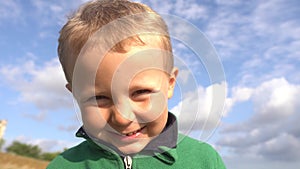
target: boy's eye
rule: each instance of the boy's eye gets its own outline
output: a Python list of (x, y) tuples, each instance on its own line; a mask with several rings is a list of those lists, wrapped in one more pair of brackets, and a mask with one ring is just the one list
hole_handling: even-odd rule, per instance
[(110, 99), (106, 96), (105, 96), (99, 95), (101, 96), (94, 96), (94, 99), (99, 100), (103, 100)]
[(143, 90), (138, 90), (134, 92), (133, 91), (133, 95), (147, 94), (151, 93), (151, 90), (145, 89), (141, 89)]
[(97, 96), (95, 96), (91, 97), (88, 101), (94, 102), (98, 104), (96, 105), (100, 107), (105, 107), (110, 105), (111, 103), (111, 99), (109, 97), (101, 95)]
[(132, 93), (131, 96), (133, 99), (139, 99), (140, 100), (148, 98), (148, 97), (150, 93), (151, 95), (152, 91), (148, 89), (140, 89), (142, 90), (137, 90)]

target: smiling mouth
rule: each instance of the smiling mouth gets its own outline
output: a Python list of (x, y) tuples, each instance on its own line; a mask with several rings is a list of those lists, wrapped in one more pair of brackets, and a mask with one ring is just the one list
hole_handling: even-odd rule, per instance
[(128, 133), (123, 134), (121, 135), (129, 137), (135, 135), (136, 135), (136, 134), (141, 132), (145, 127), (146, 129), (146, 126), (143, 127), (135, 131)]

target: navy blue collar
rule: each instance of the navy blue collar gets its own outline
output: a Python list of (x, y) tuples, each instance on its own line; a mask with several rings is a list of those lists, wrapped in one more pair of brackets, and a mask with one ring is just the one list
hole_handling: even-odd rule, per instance
[[(165, 148), (169, 149), (176, 148), (177, 143), (178, 131), (177, 122), (176, 118), (173, 114), (169, 112), (168, 115), (168, 119), (165, 127), (161, 134), (150, 142), (142, 151), (137, 154), (148, 155), (153, 155), (157, 153), (162, 153), (166, 151)], [(83, 127), (81, 127), (76, 133), (77, 138), (78, 137), (82, 137), (88, 140), (92, 140), (85, 131)], [(120, 155), (125, 156), (122, 152), (119, 151), (116, 147), (111, 144), (101, 140), (99, 140), (98, 143), (102, 144), (112, 149)], [(162, 147), (166, 147), (164, 148), (162, 150)]]

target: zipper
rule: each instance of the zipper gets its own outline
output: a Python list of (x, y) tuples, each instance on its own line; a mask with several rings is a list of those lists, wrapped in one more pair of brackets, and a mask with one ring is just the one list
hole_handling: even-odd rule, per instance
[(132, 158), (129, 156), (125, 156), (124, 159), (125, 169), (132, 169)]

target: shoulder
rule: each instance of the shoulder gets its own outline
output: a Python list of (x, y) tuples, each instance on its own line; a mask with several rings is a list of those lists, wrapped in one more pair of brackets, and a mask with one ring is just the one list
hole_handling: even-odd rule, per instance
[(207, 143), (197, 140), (188, 136), (182, 135), (184, 134), (179, 134), (177, 146), (179, 147), (177, 148), (188, 149), (188, 151), (193, 151), (201, 153), (201, 152), (206, 151), (212, 152), (216, 152), (212, 146)]
[(197, 165), (202, 166), (210, 166), (210, 168), (222, 169), (226, 169), (225, 168), (224, 164), (220, 156), (216, 150), (210, 145), (207, 143), (191, 138), (191, 137), (180, 134), (179, 137), (177, 147), (177, 152), (179, 159), (184, 159), (185, 161), (189, 161), (193, 163), (197, 162)]
[(85, 141), (65, 151), (52, 160), (49, 164), (47, 168), (48, 169), (52, 169), (67, 168), (71, 168), (76, 162), (78, 165), (78, 162), (83, 161), (83, 158), (87, 158), (91, 155), (88, 154), (92, 154), (90, 152), (91, 149), (90, 146), (87, 141)]

